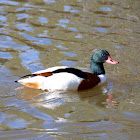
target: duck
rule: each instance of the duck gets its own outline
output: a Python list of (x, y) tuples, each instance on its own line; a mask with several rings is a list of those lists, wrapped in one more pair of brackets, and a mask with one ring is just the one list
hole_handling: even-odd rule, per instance
[(70, 90), (74, 90), (78, 91), (85, 90), (92, 88), (105, 82), (107, 78), (105, 73), (104, 64), (105, 62), (111, 64), (118, 64), (119, 62), (112, 59), (108, 51), (101, 49), (100, 50), (96, 50), (92, 55), (91, 57), (90, 64), (91, 72), (85, 72), (79, 69), (71, 67), (65, 66), (57, 66), (38, 71), (21, 77), (19, 80), (15, 81), (27, 87), (36, 89), (40, 89), (42, 90), (51, 92), (61, 90), (66, 91)]

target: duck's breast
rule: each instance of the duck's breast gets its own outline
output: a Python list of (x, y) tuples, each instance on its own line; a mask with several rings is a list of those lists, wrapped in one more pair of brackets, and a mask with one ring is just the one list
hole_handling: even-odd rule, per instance
[(96, 86), (100, 83), (100, 79), (97, 75), (90, 73), (86, 72), (86, 73), (88, 76), (88, 78), (81, 81), (81, 82), (78, 87), (78, 90), (83, 90), (92, 88)]

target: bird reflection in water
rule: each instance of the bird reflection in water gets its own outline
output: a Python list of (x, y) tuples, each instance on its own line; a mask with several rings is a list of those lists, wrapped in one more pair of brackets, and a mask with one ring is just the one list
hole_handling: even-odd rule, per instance
[(27, 88), (26, 87), (22, 89), (21, 87), (21, 94), (19, 94), (20, 98), (25, 99), (26, 99), (26, 101), (31, 103), (35, 105), (36, 106), (40, 106), (51, 109), (55, 109), (55, 108), (65, 104), (68, 102), (86, 102), (90, 104), (91, 105), (103, 107), (110, 108), (116, 108), (118, 104), (118, 102), (112, 99), (114, 98), (113, 91), (113, 83), (111, 82), (106, 83), (108, 84), (104, 84), (95, 88), (83, 91), (78, 91), (80, 92), (74, 91), (60, 91), (50, 92), (33, 89)]

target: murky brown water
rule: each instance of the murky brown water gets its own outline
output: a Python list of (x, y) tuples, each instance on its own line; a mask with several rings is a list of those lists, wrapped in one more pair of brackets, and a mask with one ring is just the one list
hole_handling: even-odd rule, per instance
[[(95, 1), (91, 0), (73, 0), (69, 1), (61, 0), (0, 0), (0, 88), (0, 139), (4, 140), (11, 139), (38, 139), (42, 140), (47, 139), (79, 139), (110, 140), (136, 140), (140, 139), (140, 93), (140, 66), (139, 68), (140, 58), (139, 56), (140, 52), (139, 45), (140, 35), (140, 19), (139, 10), (140, 4), (139, 0), (99, 0)], [(108, 50), (114, 59), (121, 63), (117, 65), (113, 65), (105, 64), (106, 71), (108, 78), (106, 84), (87, 91), (79, 92), (61, 92), (49, 93), (38, 90), (30, 89), (26, 88), (22, 90), (14, 90), (21, 85), (14, 82), (21, 76), (39, 70), (58, 65), (63, 65), (72, 66), (90, 72), (89, 65), (90, 59), (92, 52), (96, 49), (104, 49)], [(117, 105), (106, 103), (107, 95), (105, 89), (112, 92), (115, 100), (119, 102)], [(113, 108), (105, 108), (108, 106)]]

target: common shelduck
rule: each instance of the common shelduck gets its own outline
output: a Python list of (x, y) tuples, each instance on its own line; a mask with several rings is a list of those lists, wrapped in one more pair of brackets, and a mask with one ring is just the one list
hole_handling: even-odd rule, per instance
[(70, 67), (64, 66), (59, 66), (53, 67), (43, 70), (32, 73), (33, 74), (26, 75), (22, 77), (17, 81), (15, 82), (18, 82), (30, 88), (40, 89), (49, 91), (64, 90), (83, 90), (92, 88), (96, 86), (105, 82), (106, 81), (106, 77), (104, 68), (103, 63), (106, 62), (110, 64), (116, 64), (120, 62), (118, 62), (113, 60), (110, 55), (106, 50), (97, 50), (92, 55), (90, 63), (91, 73), (87, 72), (84, 72), (78, 69)]

